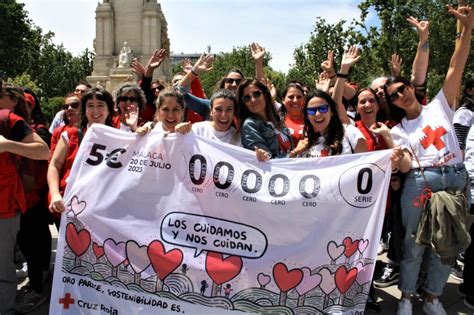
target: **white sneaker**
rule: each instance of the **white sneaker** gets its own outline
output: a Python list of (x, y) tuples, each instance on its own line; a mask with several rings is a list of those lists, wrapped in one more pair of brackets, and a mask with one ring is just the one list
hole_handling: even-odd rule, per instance
[(434, 299), (433, 302), (425, 301), (424, 305), (423, 306), (423, 310), (426, 314), (435, 315), (447, 315), (447, 314), (442, 304), (438, 299)]
[(397, 315), (412, 315), (412, 304), (410, 300), (405, 298), (403, 298), (399, 301), (398, 306)]
[(382, 240), (380, 240), (378, 249), (377, 254), (377, 255), (381, 255), (388, 250), (388, 243), (387, 243)]

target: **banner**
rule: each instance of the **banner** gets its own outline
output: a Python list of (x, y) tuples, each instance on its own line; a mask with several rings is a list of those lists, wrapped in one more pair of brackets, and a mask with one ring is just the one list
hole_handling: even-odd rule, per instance
[(381, 232), (391, 171), (390, 150), (361, 154), (313, 159), (279, 159), (258, 163), (254, 152), (191, 135), (166, 135), (153, 131), (144, 137), (95, 124), (85, 135), (69, 178), (65, 197), (66, 213), (62, 216), (50, 309), (52, 314), (222, 314), (243, 313), (306, 314), (362, 314), (367, 298)]

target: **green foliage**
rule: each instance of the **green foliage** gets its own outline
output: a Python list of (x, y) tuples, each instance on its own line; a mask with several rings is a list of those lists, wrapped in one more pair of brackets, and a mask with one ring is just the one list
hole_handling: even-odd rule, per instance
[(54, 97), (52, 98), (46, 98), (41, 101), (41, 107), (44, 114), (49, 122), (53, 122), (52, 121), (57, 112), (61, 110), (64, 103), (64, 98), (62, 97)]
[(32, 80), (30, 75), (26, 73), (24, 73), (12, 79), (10, 79), (7, 81), (16, 85), (31, 89), (35, 94), (39, 94), (40, 90), (36, 83)]

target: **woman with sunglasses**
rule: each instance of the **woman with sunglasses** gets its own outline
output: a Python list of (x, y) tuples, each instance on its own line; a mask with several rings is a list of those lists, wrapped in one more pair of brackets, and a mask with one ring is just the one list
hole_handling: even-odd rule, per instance
[(405, 231), (403, 251), (400, 274), (399, 288), (402, 292), (402, 297), (398, 307), (398, 314), (412, 314), (411, 294), (415, 293), (417, 279), (424, 253), (428, 250), (429, 257), (427, 275), (425, 286), (426, 300), (422, 310), (429, 314), (447, 314), (438, 298), (442, 293), (451, 270), (450, 266), (443, 264), (438, 256), (430, 249), (415, 243), (415, 239), (412, 235), (416, 234), (422, 211), (423, 205), (424, 190), (429, 187), (433, 192), (451, 190), (465, 190), (468, 179), (468, 175), (465, 168), (453, 125), (454, 107), (456, 93), (470, 50), (472, 29), (474, 22), (474, 15), (470, 7), (459, 7), (457, 11), (448, 5), (448, 11), (462, 23), (462, 32), (456, 37), (457, 43), (454, 50), (443, 86), (436, 96), (428, 105), (422, 106), (416, 99), (414, 87), (409, 81), (402, 78), (394, 77), (388, 79), (384, 87), (385, 93), (393, 120), (399, 123), (391, 131), (395, 144), (403, 147), (411, 162), (408, 169), (399, 168), (403, 172), (408, 172), (401, 197), (402, 215), (402, 221)]
[(342, 123), (337, 113), (337, 108), (336, 103), (327, 92), (317, 91), (310, 92), (306, 98), (304, 109), (304, 135), (308, 138), (308, 142), (301, 155), (303, 157), (319, 157), (346, 154), (367, 152), (367, 144), (364, 137), (358, 129), (352, 125)]
[(142, 89), (138, 86), (134, 84), (127, 83), (120, 86), (115, 92), (116, 96), (116, 101), (115, 101), (120, 119), (119, 125), (119, 129), (125, 131), (129, 131), (134, 132), (140, 124), (141, 122), (139, 118), (145, 106), (146, 102), (145, 94)]
[(65, 123), (65, 125), (57, 127), (54, 130), (51, 139), (51, 158), (54, 151), (62, 133), (66, 130), (72, 127), (78, 127), (80, 123), (81, 117), (80, 109), (81, 101), (80, 96), (74, 93), (68, 93), (64, 99), (64, 103), (62, 107), (63, 111), (63, 115), (62, 119)]
[(292, 152), (293, 146), (289, 131), (284, 122), (279, 116), (273, 104), (270, 92), (266, 85), (257, 80), (245, 79), (239, 86), (237, 90), (237, 103), (240, 108), (239, 119), (242, 125), (240, 131), (243, 147), (252, 150), (256, 150), (258, 161), (265, 161), (272, 158), (276, 158), (287, 157), (291, 155), (296, 155), (296, 152)]
[(18, 229), (20, 225), (20, 215), (27, 209), (23, 184), (17, 169), (16, 161), (18, 156), (36, 160), (48, 160), (49, 150), (47, 144), (28, 126), (28, 111), (23, 90), (19, 87), (8, 84), (0, 84), (0, 109), (4, 117), (2, 123), (8, 122), (7, 126), (2, 126), (0, 134), (0, 247), (1, 251), (0, 258), (0, 264), (2, 268), (0, 272), (0, 313), (10, 313), (12, 309), (17, 291), (17, 279), (15, 273), (14, 255)]
[(63, 195), (65, 191), (67, 179), (70, 173), (74, 160), (76, 156), (82, 139), (85, 133), (90, 126), (95, 123), (102, 124), (113, 127), (112, 116), (114, 112), (114, 103), (112, 95), (102, 88), (92, 88), (82, 96), (81, 103), (81, 119), (80, 126), (74, 128), (70, 128), (61, 134), (61, 137), (52, 156), (48, 170), (48, 184), (51, 196), (49, 207), (50, 212), (55, 213), (62, 213), (65, 209), (63, 199)]

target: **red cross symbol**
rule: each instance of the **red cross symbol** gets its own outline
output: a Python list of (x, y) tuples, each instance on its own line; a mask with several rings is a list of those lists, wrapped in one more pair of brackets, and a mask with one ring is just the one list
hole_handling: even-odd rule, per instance
[(445, 143), (442, 141), (441, 137), (447, 133), (447, 132), (444, 127), (438, 127), (433, 131), (431, 127), (427, 126), (423, 129), (423, 133), (427, 136), (421, 140), (420, 143), (423, 147), (425, 149), (427, 149), (430, 145), (434, 145), (438, 151), (445, 147)]
[(63, 304), (63, 309), (69, 309), (70, 304), (74, 304), (75, 300), (71, 298), (71, 297), (70, 293), (66, 293), (64, 297), (59, 299), (59, 304)]

